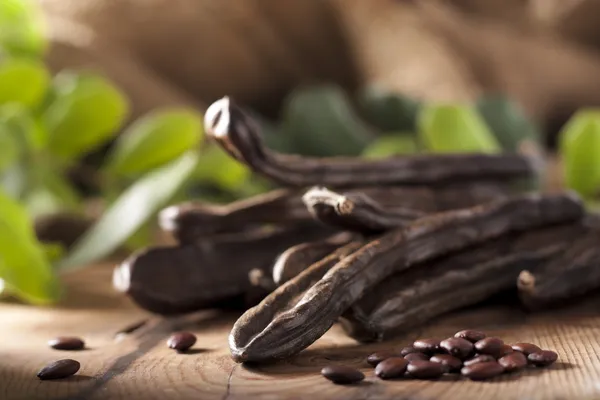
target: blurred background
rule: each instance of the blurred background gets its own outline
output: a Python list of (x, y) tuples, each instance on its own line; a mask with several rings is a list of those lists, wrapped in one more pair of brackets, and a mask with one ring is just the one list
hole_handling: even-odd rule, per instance
[(600, 104), (600, 0), (285, 0), (1, 0), (0, 7), (0, 277), (7, 295), (36, 304), (54, 303), (61, 295), (60, 274), (85, 266), (115, 254), (126, 254), (151, 244), (169, 242), (156, 230), (156, 215), (164, 206), (192, 200), (223, 204), (275, 188), (203, 138), (203, 112), (214, 101), (227, 94), (254, 112), (269, 146), (280, 152), (322, 157), (330, 156), (383, 157), (431, 152), (515, 152), (543, 157), (547, 165), (541, 190), (575, 189), (595, 208), (600, 182), (600, 111), (594, 108)]

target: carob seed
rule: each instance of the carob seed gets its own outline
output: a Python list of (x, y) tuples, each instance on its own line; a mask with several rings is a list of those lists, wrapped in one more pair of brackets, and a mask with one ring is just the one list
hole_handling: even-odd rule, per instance
[(458, 332), (453, 336), (457, 338), (462, 338), (474, 343), (486, 338), (486, 334), (480, 331), (472, 330), (463, 330)]
[(468, 366), (462, 368), (461, 373), (462, 375), (467, 377), (472, 380), (484, 380), (492, 378), (502, 374), (504, 370), (503, 366), (498, 363), (494, 361), (492, 362), (486, 362), (478, 363)]
[(167, 344), (169, 348), (182, 352), (186, 351), (195, 344), (197, 339), (195, 335), (189, 332), (177, 332), (172, 335), (168, 340)]
[(478, 353), (484, 354), (488, 354), (494, 356), (500, 354), (503, 349), (504, 343), (501, 339), (493, 337), (489, 337), (476, 342), (474, 345)]
[(496, 356), (498, 358), (500, 358), (509, 354), (513, 353), (514, 351), (511, 346), (505, 344), (500, 351)]
[(541, 348), (534, 344), (528, 343), (516, 343), (511, 346), (514, 351), (517, 351), (522, 353), (526, 355), (527, 356), (532, 353), (542, 352)]
[(464, 365), (465, 367), (484, 362), (491, 362), (496, 361), (494, 357), (490, 355), (484, 354), (480, 355), (478, 355), (471, 359), (464, 361)]
[(503, 367), (506, 372), (512, 372), (517, 371), (523, 368), (527, 365), (527, 359), (525, 355), (520, 352), (516, 351), (502, 357), (497, 361)]
[(349, 384), (356, 383), (361, 381), (366, 377), (363, 373), (356, 369), (351, 367), (339, 365), (334, 365), (325, 367), (321, 370), (321, 374), (327, 379), (337, 384)]
[(379, 363), (375, 369), (375, 375), (382, 379), (390, 379), (397, 378), (403, 376), (406, 370), (409, 363), (406, 359), (399, 357), (392, 357), (386, 359)]
[(440, 341), (436, 339), (432, 339), (428, 338), (429, 339), (421, 339), (417, 340), (413, 343), (413, 347), (417, 350), (426, 354), (433, 354), (439, 351), (440, 347)]
[(442, 364), (430, 361), (417, 360), (411, 361), (407, 367), (407, 371), (410, 376), (417, 379), (433, 379), (438, 378), (444, 374), (446, 367)]
[(474, 348), (473, 343), (465, 339), (461, 338), (449, 338), (440, 342), (440, 348), (446, 351), (451, 355), (460, 359), (465, 359), (470, 356), (473, 352)]
[(403, 356), (405, 356), (409, 354), (419, 352), (418, 350), (411, 346), (408, 346), (401, 349), (400, 354)]
[(381, 362), (389, 358), (394, 357), (399, 357), (402, 355), (398, 352), (388, 351), (380, 351), (382, 352), (377, 352), (372, 354), (367, 357), (367, 363), (372, 366), (375, 367)]
[(417, 361), (428, 361), (429, 359), (429, 357), (425, 354), (420, 352), (416, 352), (414, 353), (410, 353), (403, 357), (410, 362)]
[(51, 348), (59, 350), (80, 350), (84, 349), (85, 345), (83, 340), (77, 337), (58, 337), (48, 341), (48, 344)]
[(556, 352), (547, 350), (542, 351), (529, 354), (527, 358), (530, 363), (534, 365), (539, 367), (543, 367), (548, 366), (552, 364), (557, 360), (558, 356)]
[(431, 357), (430, 361), (433, 362), (439, 363), (446, 367), (446, 372), (452, 372), (459, 371), (463, 365), (462, 361), (458, 358), (448, 354), (437, 354)]
[(78, 361), (70, 359), (64, 359), (55, 361), (42, 368), (37, 374), (37, 377), (41, 380), (62, 379), (74, 375), (80, 368), (80, 364)]

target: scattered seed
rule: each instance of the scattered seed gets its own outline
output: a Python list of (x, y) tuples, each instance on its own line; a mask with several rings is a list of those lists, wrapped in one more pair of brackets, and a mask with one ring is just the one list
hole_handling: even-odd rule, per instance
[(82, 350), (85, 346), (85, 342), (81, 339), (77, 337), (68, 337), (59, 337), (49, 340), (48, 344), (51, 348), (59, 350)]
[(169, 348), (176, 350), (180, 352), (184, 352), (186, 351), (195, 344), (197, 339), (195, 335), (189, 332), (177, 332), (172, 335), (168, 340), (167, 344)]
[(430, 360), (432, 362), (440, 363), (446, 367), (446, 372), (452, 372), (459, 371), (463, 365), (462, 361), (458, 358), (448, 354), (437, 354), (432, 356)]
[(527, 366), (527, 360), (526, 356), (522, 353), (517, 351), (511, 353), (502, 357), (497, 362), (503, 367), (506, 372), (514, 372), (519, 370)]
[(70, 359), (64, 359), (56, 361), (49, 364), (44, 367), (37, 373), (37, 377), (41, 380), (45, 380), (58, 379), (66, 378), (73, 375), (78, 372), (80, 368), (80, 364), (78, 361)]
[(327, 379), (337, 384), (349, 384), (356, 383), (361, 381), (366, 377), (363, 373), (356, 369), (351, 367), (339, 365), (334, 365), (325, 367), (321, 370), (321, 374)]
[(449, 354), (462, 360), (467, 358), (473, 353), (474, 349), (474, 345), (469, 341), (465, 339), (461, 338), (453, 338), (444, 339), (440, 344), (440, 348), (444, 350), (449, 353)]
[(417, 379), (433, 379), (438, 378), (444, 374), (446, 367), (442, 364), (430, 361), (417, 360), (411, 361), (407, 367), (407, 371), (410, 376)]

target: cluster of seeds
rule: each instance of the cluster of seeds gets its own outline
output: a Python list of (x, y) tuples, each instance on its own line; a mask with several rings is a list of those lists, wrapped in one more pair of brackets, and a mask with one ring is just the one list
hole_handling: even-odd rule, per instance
[[(397, 350), (384, 351), (375, 353), (367, 357), (367, 363), (375, 368), (375, 375), (382, 379), (392, 379), (404, 377), (416, 379), (436, 379), (447, 373), (459, 373), (463, 376), (472, 380), (487, 380), (505, 373), (511, 373), (524, 369), (529, 365), (537, 367), (544, 367), (552, 364), (559, 358), (554, 351), (544, 350), (534, 344), (528, 343), (517, 343), (509, 346), (502, 340), (496, 337), (488, 337), (482, 332), (471, 330), (464, 330), (457, 333), (453, 337), (442, 340), (432, 339), (418, 339), (410, 346)], [(365, 378), (364, 374), (358, 370), (347, 366), (327, 366), (321, 371), (323, 376), (335, 383), (342, 384), (348, 384), (360, 382)]]

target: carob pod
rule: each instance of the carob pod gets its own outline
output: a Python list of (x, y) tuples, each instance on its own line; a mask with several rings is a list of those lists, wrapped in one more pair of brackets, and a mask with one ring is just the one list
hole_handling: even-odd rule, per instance
[(213, 235), (224, 233), (239, 232), (242, 227), (254, 227), (269, 224), (295, 223), (309, 220), (311, 216), (303, 205), (301, 198), (302, 192), (283, 189), (279, 189), (238, 201), (225, 205), (216, 205), (197, 202), (188, 202), (168, 207), (162, 210), (159, 215), (159, 226), (165, 231), (171, 233), (180, 244), (187, 244), (192, 243), (201, 238), (209, 238)]
[(551, 261), (541, 268), (527, 268), (520, 273), (517, 280), (517, 284), (520, 300), (525, 307), (531, 311), (553, 306), (560, 302), (581, 296), (600, 288), (600, 230), (595, 226), (587, 234), (579, 237), (564, 238), (568, 246), (567, 250), (556, 255)]
[(248, 275), (253, 268), (270, 269), (274, 260), (282, 251), (300, 242), (320, 239), (331, 235), (332, 231), (316, 223), (310, 223), (295, 226), (241, 233), (217, 240), (206, 240), (193, 244), (170, 247), (160, 247), (150, 248), (134, 254), (116, 267), (113, 277), (113, 283), (116, 289), (126, 294), (141, 307), (152, 312), (165, 315), (186, 313), (206, 308), (226, 306), (235, 299), (241, 299), (250, 286)]
[(304, 243), (299, 244), (288, 249), (281, 254), (276, 260), (273, 267), (273, 280), (276, 285), (281, 285), (297, 275), (311, 265), (321, 260), (332, 253), (339, 248), (348, 243), (354, 238), (353, 235), (347, 232), (342, 232), (324, 240)]
[(293, 355), (310, 345), (327, 331), (331, 326), (349, 307), (380, 282), (393, 274), (444, 255), (512, 232), (530, 229), (546, 225), (570, 221), (581, 218), (584, 211), (581, 202), (573, 193), (554, 195), (525, 195), (499, 201), (482, 206), (436, 214), (419, 219), (406, 227), (391, 231), (373, 240), (336, 264), (315, 284), (301, 287), (297, 284), (308, 270), (281, 286), (262, 301), (259, 305), (248, 310), (236, 321), (229, 337), (229, 344), (233, 359), (238, 362), (251, 361), (261, 361)]
[(490, 242), (475, 246), (403, 272), (398, 273), (378, 285), (352, 306), (341, 318), (342, 327), (351, 337), (363, 342), (386, 340), (418, 326), (444, 313), (477, 303), (503, 290), (513, 287), (515, 279), (524, 266), (530, 268), (544, 263), (568, 247), (570, 239), (585, 232), (585, 226), (580, 222), (540, 228), (514, 235), (507, 235)]
[(204, 123), (207, 135), (217, 141), (221, 147), (233, 157), (246, 164), (256, 172), (284, 186), (303, 187), (319, 185), (338, 187), (411, 185), (425, 185), (464, 180), (503, 180), (519, 178), (529, 178), (535, 176), (533, 165), (526, 157), (512, 154), (497, 155), (481, 154), (448, 154), (393, 157), (385, 159), (370, 159), (345, 157), (315, 158), (276, 153), (265, 146), (259, 132), (258, 124), (243, 110), (226, 97), (212, 104), (206, 112)]
[[(179, 244), (188, 244), (217, 235), (235, 233), (267, 224), (286, 224), (310, 221), (313, 217), (302, 200), (303, 190), (295, 190), (279, 189), (225, 205), (216, 205), (198, 202), (187, 202), (165, 208), (159, 215), (159, 224), (162, 229), (175, 237)], [(510, 186), (497, 182), (478, 182), (476, 183), (454, 183), (436, 187), (378, 187), (374, 186), (354, 189), (369, 197), (387, 209), (408, 209), (424, 213), (467, 207), (505, 197), (511, 192)]]
[(426, 215), (425, 213), (407, 208), (385, 209), (368, 196), (360, 192), (339, 194), (324, 187), (314, 187), (305, 193), (302, 198), (306, 206), (316, 219), (324, 223), (344, 230), (360, 232), (364, 234), (375, 234), (406, 225), (409, 222)]

